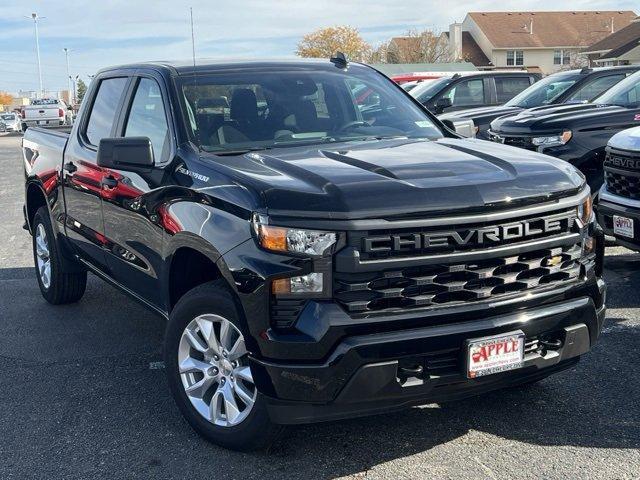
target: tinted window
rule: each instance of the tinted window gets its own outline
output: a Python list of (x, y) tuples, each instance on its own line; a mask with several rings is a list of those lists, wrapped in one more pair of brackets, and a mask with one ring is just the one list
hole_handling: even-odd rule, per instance
[(530, 86), (530, 81), (528, 77), (496, 77), (495, 80), (497, 99), (498, 103), (503, 103), (511, 99), (516, 95)]
[(198, 79), (197, 86), (190, 80), (185, 80), (182, 85), (185, 101), (186, 115), (193, 130), (193, 137), (205, 150), (238, 152), (244, 149), (256, 149), (357, 140), (373, 141), (382, 137), (440, 138), (442, 134), (423, 111), (415, 105), (385, 77), (363, 68), (354, 68), (346, 72), (337, 69), (304, 71), (283, 69), (248, 72), (221, 73)]
[(111, 79), (106, 79), (101, 81), (90, 114), (85, 134), (89, 142), (93, 145), (98, 145), (102, 138), (107, 138), (110, 136), (115, 117), (117, 112), (117, 108), (127, 82), (127, 78), (115, 78)]
[[(169, 131), (160, 89), (156, 81), (144, 77), (139, 81), (130, 110), (125, 130), (125, 137), (148, 137), (151, 141), (156, 162), (166, 161), (170, 151), (169, 136)], [(206, 109), (225, 108), (213, 105)]]
[(571, 96), (567, 103), (579, 103), (585, 101), (590, 101), (607, 90), (620, 81), (625, 78), (625, 74), (619, 74), (617, 75), (612, 75), (598, 78), (588, 83)]
[(531, 108), (551, 103), (580, 79), (580, 74), (556, 74), (547, 77), (535, 83), (512, 99), (506, 103), (507, 106), (516, 106), (526, 108)]
[(484, 84), (483, 79), (462, 80), (442, 96), (449, 97), (452, 102), (452, 106), (466, 106), (483, 105), (485, 104), (484, 93)]
[(637, 72), (621, 81), (597, 98), (593, 103), (600, 104), (606, 104), (619, 105), (631, 108), (637, 108), (640, 104), (640, 72)]

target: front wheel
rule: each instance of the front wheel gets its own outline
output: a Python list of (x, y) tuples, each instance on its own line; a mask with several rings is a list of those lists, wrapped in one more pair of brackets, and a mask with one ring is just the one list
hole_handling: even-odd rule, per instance
[(271, 423), (262, 396), (255, 387), (239, 313), (231, 297), (232, 293), (222, 280), (202, 284), (183, 296), (172, 311), (165, 338), (165, 363), (168, 380), (175, 401), (188, 422), (200, 435), (221, 446), (237, 450), (253, 450), (267, 447), (282, 428)]

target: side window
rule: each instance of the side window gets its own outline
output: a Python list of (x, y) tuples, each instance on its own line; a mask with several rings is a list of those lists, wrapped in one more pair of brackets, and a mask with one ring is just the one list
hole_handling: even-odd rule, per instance
[(570, 97), (567, 101), (567, 103), (578, 103), (591, 100), (603, 93), (621, 80), (625, 78), (625, 74), (620, 74), (618, 75), (612, 75), (601, 77), (589, 82)]
[(167, 161), (170, 152), (169, 135), (169, 131), (162, 97), (159, 86), (156, 81), (146, 78), (141, 78), (137, 86), (134, 98), (132, 102), (127, 121), (124, 135), (127, 137), (132, 137), (136, 136), (147, 137), (151, 140), (155, 159), (158, 164)]
[(527, 77), (495, 77), (495, 83), (498, 103), (502, 103), (506, 102), (530, 86), (530, 79)]
[(452, 106), (466, 106), (483, 105), (485, 104), (484, 93), (484, 84), (483, 79), (473, 79), (469, 80), (461, 81), (443, 95), (450, 98), (452, 102)]
[(112, 127), (117, 113), (117, 108), (127, 83), (127, 78), (123, 77), (106, 79), (101, 81), (89, 116), (85, 133), (86, 138), (91, 145), (97, 146), (102, 138), (108, 138), (111, 134)]

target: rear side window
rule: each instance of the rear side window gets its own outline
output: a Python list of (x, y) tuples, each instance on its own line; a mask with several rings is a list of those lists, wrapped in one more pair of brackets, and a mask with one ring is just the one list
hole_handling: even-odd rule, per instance
[(485, 105), (484, 90), (484, 84), (483, 79), (471, 79), (460, 81), (443, 96), (450, 98), (454, 107), (459, 106)]
[[(169, 130), (162, 98), (159, 86), (156, 81), (143, 77), (139, 82), (131, 107), (125, 130), (125, 137), (148, 137), (152, 143), (155, 161), (161, 163), (167, 160), (170, 153)], [(218, 106), (212, 104), (209, 108), (216, 110)]]
[(109, 138), (117, 112), (117, 108), (127, 83), (127, 77), (106, 79), (101, 81), (90, 114), (85, 133), (86, 137), (90, 144), (97, 146), (102, 138)]
[(578, 103), (591, 100), (598, 96), (626, 77), (625, 74), (619, 74), (617, 75), (611, 75), (594, 79), (593, 81), (589, 82), (575, 93), (568, 99), (567, 103)]
[(527, 88), (531, 85), (529, 77), (495, 77), (495, 82), (497, 98), (498, 103), (503, 103), (508, 101)]

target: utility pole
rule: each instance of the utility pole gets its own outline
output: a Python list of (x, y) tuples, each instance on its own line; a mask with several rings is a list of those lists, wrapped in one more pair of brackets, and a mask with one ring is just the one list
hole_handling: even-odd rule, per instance
[(66, 62), (67, 81), (68, 85), (68, 90), (67, 90), (70, 104), (73, 105), (75, 104), (75, 100), (72, 96), (71, 84), (72, 80), (70, 73), (69, 62), (69, 49), (65, 47), (63, 50), (65, 52)]
[(38, 73), (39, 77), (40, 95), (42, 97), (44, 97), (44, 91), (42, 75), (40, 53), (39, 42), (38, 23), (38, 19), (44, 17), (38, 17), (37, 13), (32, 13), (31, 18), (33, 19), (35, 31), (36, 51), (37, 55)]

